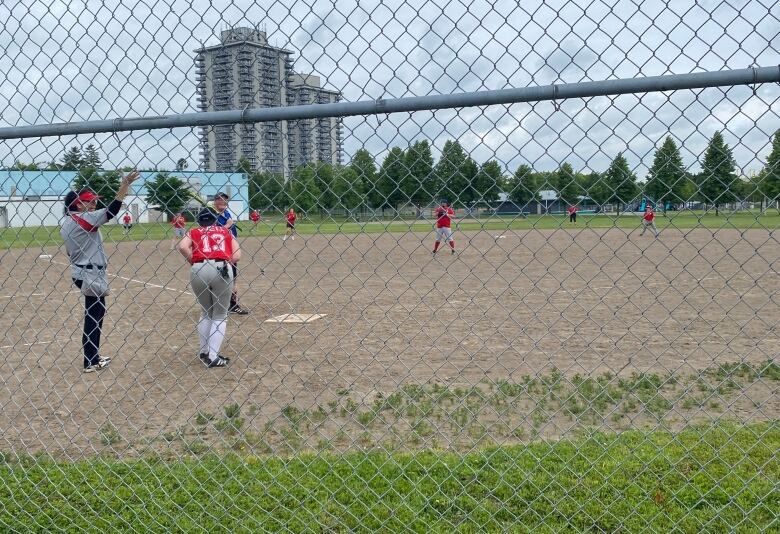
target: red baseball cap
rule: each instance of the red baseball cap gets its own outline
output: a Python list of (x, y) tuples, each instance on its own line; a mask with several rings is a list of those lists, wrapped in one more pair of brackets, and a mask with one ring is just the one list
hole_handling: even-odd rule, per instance
[(87, 203), (91, 202), (100, 198), (97, 194), (92, 191), (88, 190), (84, 190), (78, 193), (78, 200), (83, 203)]

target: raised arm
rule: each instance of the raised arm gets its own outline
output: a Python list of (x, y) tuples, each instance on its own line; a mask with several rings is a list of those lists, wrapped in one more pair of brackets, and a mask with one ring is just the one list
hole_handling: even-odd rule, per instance
[(116, 194), (115, 198), (107, 208), (106, 218), (109, 220), (117, 215), (122, 207), (122, 204), (129, 191), (131, 185), (141, 174), (136, 170), (134, 170), (123, 176), (120, 183), (120, 186)]

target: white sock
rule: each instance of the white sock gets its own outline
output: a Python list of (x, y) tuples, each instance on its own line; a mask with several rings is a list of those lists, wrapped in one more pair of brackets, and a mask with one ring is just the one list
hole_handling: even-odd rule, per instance
[(205, 354), (209, 353), (209, 339), (211, 334), (212, 326), (212, 322), (210, 318), (202, 316), (199, 321), (197, 328), (199, 334), (200, 344), (200, 354)]
[(211, 320), (211, 332), (208, 340), (210, 361), (214, 361), (217, 357), (226, 333), (226, 319), (220, 320)]

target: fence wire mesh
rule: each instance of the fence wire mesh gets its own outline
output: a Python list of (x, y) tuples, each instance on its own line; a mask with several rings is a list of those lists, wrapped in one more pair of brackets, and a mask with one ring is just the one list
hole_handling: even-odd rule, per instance
[[(345, 117), (306, 115), (286, 120), (55, 136), (58, 123), (379, 100), (776, 66), (780, 63), (780, 1), (688, 2), (593, 0), (501, 2), (372, 1), (294, 2), (71, 2), (27, 0), (0, 4), (0, 127), (0, 208), (2, 340), (0, 529), (7, 531), (555, 531), (754, 532), (778, 530), (780, 251), (780, 85), (768, 83)], [(206, 205), (222, 214), (217, 224), (236, 227), (241, 253), (234, 278), (225, 272), (202, 286), (206, 262), (190, 265), (177, 250), (205, 252), (197, 219)], [(51, 124), (51, 135), (26, 138), (8, 128)], [(86, 190), (100, 195), (96, 207), (82, 194), (65, 210), (66, 193)]]

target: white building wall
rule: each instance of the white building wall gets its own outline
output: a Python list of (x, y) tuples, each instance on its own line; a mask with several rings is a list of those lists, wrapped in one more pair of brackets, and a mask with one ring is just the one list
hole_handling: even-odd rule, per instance
[[(0, 217), (0, 225), (5, 224), (5, 227), (15, 228), (45, 226), (59, 226), (64, 213), (64, 205), (61, 197), (44, 197), (34, 200), (26, 200), (22, 197), (0, 197), (0, 211), (4, 211), (4, 215)], [(117, 217), (109, 222), (109, 224), (121, 224), (120, 219), (128, 210), (133, 217), (133, 223), (146, 223), (151, 221), (157, 212), (150, 211), (143, 197), (133, 195), (127, 197)], [(238, 207), (243, 207), (243, 202), (238, 201)]]

